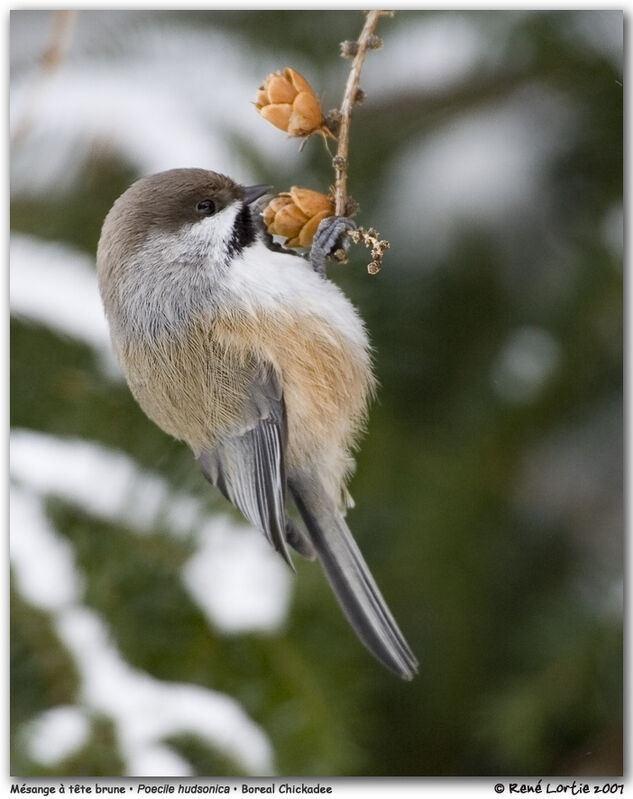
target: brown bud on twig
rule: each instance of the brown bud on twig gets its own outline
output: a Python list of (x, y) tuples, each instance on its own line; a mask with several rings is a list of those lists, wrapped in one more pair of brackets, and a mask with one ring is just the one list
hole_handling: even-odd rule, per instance
[(353, 58), (358, 52), (358, 48), (359, 46), (357, 41), (346, 40), (340, 43), (340, 53), (341, 57), (346, 58)]
[(366, 93), (360, 88), (358, 88), (355, 94), (354, 99), (354, 105), (357, 105), (362, 103), (366, 98)]
[(343, 170), (347, 168), (347, 159), (340, 155), (336, 155), (332, 160), (333, 167), (337, 170)]
[(384, 45), (383, 39), (379, 36), (374, 34), (368, 37), (366, 45), (368, 49), (375, 49), (373, 50), (381, 49)]
[(336, 137), (338, 133), (340, 127), (341, 115), (339, 109), (332, 109), (326, 113), (324, 117), (324, 122), (325, 126), (329, 129), (333, 136)]
[(351, 195), (347, 195), (346, 203), (345, 206), (344, 215), (349, 218), (354, 218), (360, 210), (360, 205)]
[(309, 247), (320, 222), (325, 218), (333, 215), (334, 209), (332, 198), (319, 192), (299, 187), (292, 187), (289, 192), (280, 194), (271, 200), (263, 212), (263, 219), (269, 233), (286, 237), (285, 246), (290, 247)]

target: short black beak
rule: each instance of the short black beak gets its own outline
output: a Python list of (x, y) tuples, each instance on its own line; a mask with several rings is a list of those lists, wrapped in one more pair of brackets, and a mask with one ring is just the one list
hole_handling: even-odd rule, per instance
[(271, 191), (272, 187), (269, 185), (259, 184), (256, 185), (244, 187), (244, 202), (248, 204), (252, 203), (267, 193)]

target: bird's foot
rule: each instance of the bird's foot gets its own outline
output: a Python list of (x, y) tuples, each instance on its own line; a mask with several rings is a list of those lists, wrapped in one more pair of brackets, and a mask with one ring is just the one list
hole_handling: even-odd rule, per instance
[(351, 242), (350, 238), (346, 235), (347, 231), (356, 229), (356, 224), (351, 218), (342, 216), (334, 216), (325, 218), (321, 221), (314, 236), (310, 252), (310, 261), (315, 272), (326, 278), (326, 260), (340, 251), (342, 256), (336, 260), (344, 261)]

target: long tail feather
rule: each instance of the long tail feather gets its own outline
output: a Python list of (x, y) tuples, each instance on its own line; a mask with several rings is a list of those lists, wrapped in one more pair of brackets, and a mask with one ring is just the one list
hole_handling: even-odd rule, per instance
[(340, 513), (331, 507), (327, 500), (321, 498), (321, 492), (316, 492), (296, 483), (290, 483), (290, 489), (295, 503), (309, 532), (312, 543), (330, 584), (346, 616), (360, 639), (374, 656), (389, 669), (404, 679), (411, 680), (417, 672), (418, 661), (408, 645), (389, 610), (349, 529)]

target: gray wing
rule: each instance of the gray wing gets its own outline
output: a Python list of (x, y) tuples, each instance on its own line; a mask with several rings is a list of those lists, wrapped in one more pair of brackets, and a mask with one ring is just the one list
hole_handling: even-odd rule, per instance
[(249, 400), (243, 414), (244, 423), (236, 433), (214, 448), (202, 452), (197, 460), (206, 478), (220, 490), (228, 500), (236, 506), (251, 523), (264, 533), (271, 544), (293, 568), (286, 544), (286, 532), (287, 522), (285, 508), (286, 478), (284, 460), (286, 440), (286, 415), (280, 383), (271, 367), (262, 365), (254, 371)]

